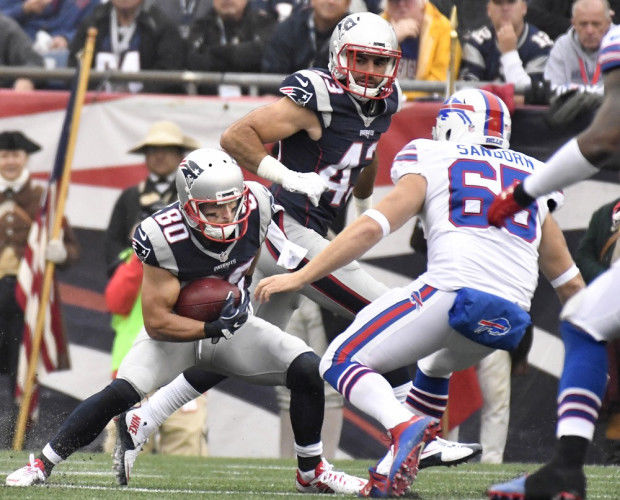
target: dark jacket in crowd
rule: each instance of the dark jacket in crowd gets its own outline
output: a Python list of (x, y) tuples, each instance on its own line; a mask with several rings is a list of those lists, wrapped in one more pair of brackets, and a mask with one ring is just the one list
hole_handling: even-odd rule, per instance
[[(12, 19), (0, 14), (0, 66), (34, 66), (43, 67), (44, 64), (41, 56), (32, 49), (32, 41), (17, 23)], [(0, 87), (4, 86), (8, 87), (12, 86), (12, 80), (4, 81), (0, 80)]]
[(329, 57), (329, 40), (332, 30), (326, 33), (317, 33), (314, 29), (313, 12), (312, 8), (302, 8), (295, 11), (285, 20), (277, 26), (271, 39), (265, 47), (262, 63), (262, 71), (266, 73), (289, 74), (299, 70), (311, 67), (320, 67), (327, 68)]
[(266, 41), (270, 38), (277, 21), (275, 17), (262, 10), (254, 10), (248, 2), (240, 22), (224, 22), (213, 8), (203, 17), (196, 20), (191, 28), (189, 38), (188, 68), (196, 71), (241, 72), (255, 73), (260, 72), (262, 55)]
[[(176, 26), (170, 22), (156, 6), (152, 5), (148, 7), (143, 7), (136, 19), (137, 27), (136, 32), (139, 37), (139, 43), (138, 50), (140, 58), (140, 69), (149, 70), (179, 70), (185, 68), (185, 56), (184, 45)], [(70, 52), (68, 64), (72, 67), (76, 65), (75, 55), (83, 48), (86, 40), (88, 28), (93, 27), (97, 28), (98, 34), (95, 45), (95, 54), (94, 61), (98, 52), (104, 52), (103, 46), (109, 46), (110, 28), (110, 13), (113, 5), (109, 2), (97, 7), (92, 15), (81, 24), (70, 46)], [(176, 92), (181, 90), (179, 87), (151, 82), (145, 82), (143, 92)]]

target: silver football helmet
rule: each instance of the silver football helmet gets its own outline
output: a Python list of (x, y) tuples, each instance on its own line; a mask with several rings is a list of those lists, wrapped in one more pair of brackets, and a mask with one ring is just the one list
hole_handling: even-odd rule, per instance
[[(342, 88), (358, 97), (366, 99), (383, 99), (389, 96), (393, 91), (393, 83), (396, 78), (401, 53), (395, 32), (389, 22), (377, 15), (369, 12), (358, 12), (347, 16), (338, 23), (331, 36), (329, 48), (329, 57), (328, 68), (334, 78)], [(362, 71), (356, 68), (358, 54), (383, 57), (387, 59), (387, 64), (382, 73)], [(377, 77), (381, 80), (376, 83)]]
[[(203, 148), (194, 151), (187, 155), (180, 164), (176, 176), (176, 186), (181, 209), (187, 223), (193, 228), (199, 230), (207, 239), (219, 242), (232, 242), (239, 239), (246, 233), (250, 211), (248, 194), (249, 190), (244, 181), (242, 171), (233, 158), (222, 150), (211, 148)], [(203, 213), (206, 204), (212, 205), (222, 205), (236, 202), (233, 220), (225, 223), (218, 223), (208, 220)]]

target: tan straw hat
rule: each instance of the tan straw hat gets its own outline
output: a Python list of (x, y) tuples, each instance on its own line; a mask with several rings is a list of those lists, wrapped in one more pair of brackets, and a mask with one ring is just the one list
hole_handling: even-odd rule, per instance
[(200, 148), (200, 144), (192, 138), (184, 135), (178, 125), (169, 121), (158, 121), (153, 124), (145, 138), (128, 151), (130, 153), (144, 153), (147, 146), (177, 146), (186, 150), (192, 150)]

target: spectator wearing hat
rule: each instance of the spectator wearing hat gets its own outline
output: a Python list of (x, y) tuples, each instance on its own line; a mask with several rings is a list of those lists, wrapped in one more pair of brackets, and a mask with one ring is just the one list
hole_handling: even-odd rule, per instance
[[(590, 283), (606, 270), (610, 268), (613, 263), (620, 258), (620, 197), (603, 205), (592, 214), (590, 222), (575, 255), (575, 261), (586, 283)], [(620, 465), (620, 341), (616, 340), (608, 343), (607, 347), (609, 359), (609, 380), (604, 405), (608, 415), (606, 431), (606, 453), (605, 462), (609, 465)]]
[(105, 252), (108, 275), (112, 274), (117, 265), (122, 261), (118, 257), (126, 248), (130, 247), (134, 226), (153, 211), (153, 206), (164, 206), (176, 200), (176, 187), (174, 181), (177, 168), (185, 153), (200, 147), (198, 142), (184, 134), (178, 125), (169, 121), (158, 121), (153, 124), (145, 138), (128, 151), (130, 153), (144, 155), (148, 176), (139, 184), (125, 189), (115, 203), (106, 234), (106, 245)]
[[(142, 264), (131, 249), (131, 237), (138, 222), (177, 199), (175, 180), (177, 167), (187, 152), (200, 147), (199, 143), (183, 134), (179, 126), (171, 121), (160, 121), (153, 124), (144, 139), (130, 149), (129, 153), (144, 155), (148, 174), (145, 180), (123, 191), (116, 203), (107, 229), (106, 248), (106, 258), (110, 277), (105, 292), (106, 305), (112, 315), (111, 324), (115, 334), (112, 350), (112, 377), (114, 378), (122, 360), (129, 350), (138, 333), (143, 327), (141, 300)], [(203, 456), (207, 455), (206, 434), (206, 399), (199, 397), (175, 412), (160, 428), (156, 446), (148, 448), (164, 454)], [(115, 427), (112, 422), (106, 428), (105, 451), (113, 451), (116, 436)]]
[[(0, 317), (0, 373), (9, 376), (12, 395), (15, 391), (18, 356), (24, 328), (24, 314), (15, 297), (16, 279), (21, 259), (23, 258), (30, 227), (38, 212), (44, 190), (42, 186), (33, 183), (26, 165), (30, 155), (40, 150), (40, 146), (18, 131), (5, 131), (0, 134)], [(79, 255), (79, 246), (73, 233), (66, 220), (63, 220), (63, 239), (50, 240), (46, 248), (46, 259), (60, 265), (76, 261)]]

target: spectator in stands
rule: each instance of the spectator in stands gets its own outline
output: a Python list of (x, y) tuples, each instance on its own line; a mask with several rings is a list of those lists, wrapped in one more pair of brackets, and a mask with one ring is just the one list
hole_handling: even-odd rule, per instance
[[(247, 0), (213, 0), (213, 7), (205, 16), (195, 21), (191, 28), (189, 38), (188, 67), (193, 70), (204, 71), (257, 73), (261, 71), (261, 59), (266, 41), (270, 38), (277, 21), (273, 15), (261, 10), (255, 10)], [(204, 86), (199, 90), (203, 93), (213, 93), (213, 86)]]
[(550, 81), (552, 90), (557, 94), (561, 94), (573, 88), (589, 92), (603, 93), (603, 82), (597, 62), (599, 48), (603, 37), (607, 32), (611, 24), (611, 14), (607, 0), (575, 0), (572, 9), (572, 26), (567, 32), (558, 38), (551, 50), (545, 69), (544, 75), (545, 79)]
[(180, 36), (184, 40), (188, 40), (191, 26), (194, 21), (199, 18), (204, 17), (211, 8), (213, 4), (213, 0), (152, 0), (152, 4), (155, 5), (164, 13), (165, 17), (178, 27)]
[[(545, 32), (554, 40), (567, 31), (572, 26), (572, 6), (575, 0), (529, 0), (526, 21), (536, 26), (541, 30)], [(613, 22), (617, 24), (620, 23), (620, 0), (610, 0), (609, 4), (613, 17)]]
[[(16, 287), (18, 270), (25, 251), (30, 227), (38, 212), (44, 188), (32, 182), (27, 166), (30, 155), (40, 150), (40, 146), (18, 131), (5, 131), (0, 134), (0, 204), (3, 208), (0, 215), (0, 374), (8, 375), (11, 394), (15, 394), (19, 350), (24, 330), (24, 313), (16, 300)], [(79, 254), (79, 245), (66, 219), (63, 223), (63, 238), (49, 241), (46, 250), (46, 259), (60, 265), (77, 261)], [(59, 358), (59, 364), (63, 365), (63, 360)]]
[(311, 0), (309, 6), (296, 10), (284, 21), (277, 26), (272, 37), (265, 47), (262, 63), (262, 71), (266, 73), (289, 74), (299, 70), (311, 67), (327, 67), (329, 50), (329, 40), (332, 32), (337, 23), (348, 14), (351, 0)]
[(528, 8), (525, 0), (489, 0), (487, 4), (487, 13), (490, 23), (468, 34), (463, 42), (463, 55), (459, 77), (464, 80), (487, 81), (497, 81), (515, 84), (520, 87), (529, 87), (535, 80), (542, 81), (544, 68), (553, 43), (547, 35), (534, 26), (523, 21)]
[[(31, 40), (15, 21), (1, 14), (0, 15), (0, 66), (34, 66), (43, 67), (44, 63), (40, 55), (33, 50)], [(31, 79), (23, 78), (18, 78), (14, 80), (4, 81), (0, 81), (0, 87), (11, 87), (16, 90), (23, 91), (34, 90), (34, 84)]]
[[(392, 25), (397, 36), (402, 55), (398, 70), (398, 79), (406, 79), (440, 81), (446, 81), (450, 60), (450, 36), (451, 30), (450, 21), (430, 2), (426, 0), (387, 0), (384, 16)], [(419, 92), (405, 92), (406, 98), (411, 99), (424, 94)], [(457, 44), (456, 59), (457, 69), (460, 62), (460, 44)]]
[(123, 260), (119, 257), (124, 250), (130, 246), (135, 224), (140, 221), (140, 215), (156, 204), (164, 206), (176, 200), (175, 174), (179, 164), (187, 152), (200, 147), (198, 143), (193, 139), (184, 135), (178, 125), (169, 121), (160, 121), (153, 124), (145, 138), (128, 152), (144, 155), (148, 176), (139, 184), (125, 189), (115, 203), (106, 233), (106, 242), (105, 253), (107, 269), (110, 276)]
[(36, 50), (42, 55), (57, 51), (64, 52), (65, 56), (69, 45), (74, 36), (77, 27), (84, 19), (90, 15), (100, 0), (0, 0), (0, 11), (6, 15), (11, 17), (19, 24), (35, 43)]
[[(82, 22), (70, 46), (69, 66), (76, 65), (75, 56), (84, 46), (88, 29), (93, 26), (98, 29), (93, 66), (100, 70), (121, 70), (128, 71), (151, 70), (177, 70), (185, 67), (184, 45), (176, 26), (169, 21), (157, 6), (148, 4), (145, 0), (109, 0), (109, 2), (97, 6), (92, 15)], [(106, 90), (139, 92), (177, 92), (181, 90), (180, 86), (151, 82), (142, 84), (135, 82), (127, 84), (106, 84)]]

